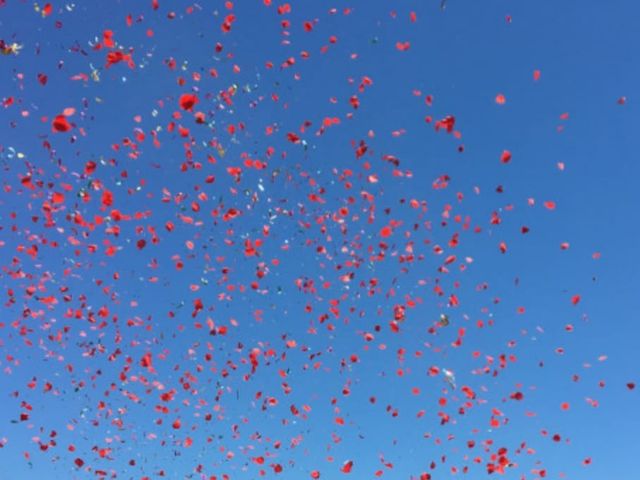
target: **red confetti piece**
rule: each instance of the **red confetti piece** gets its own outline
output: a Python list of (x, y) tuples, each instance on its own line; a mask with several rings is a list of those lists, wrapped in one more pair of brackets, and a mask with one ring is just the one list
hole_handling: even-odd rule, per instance
[(179, 101), (180, 108), (187, 111), (191, 111), (193, 108), (199, 101), (196, 95), (192, 94), (184, 94), (180, 96)]
[(53, 119), (52, 126), (52, 130), (59, 133), (62, 132), (69, 132), (72, 128), (71, 124), (68, 122), (67, 118), (63, 115), (58, 115)]

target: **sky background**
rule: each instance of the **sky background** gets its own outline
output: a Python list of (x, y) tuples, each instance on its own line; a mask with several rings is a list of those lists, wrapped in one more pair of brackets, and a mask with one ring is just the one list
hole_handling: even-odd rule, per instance
[[(57, 478), (310, 478), (315, 470), (324, 478), (473, 478), (634, 479), (640, 445), (638, 315), (638, 147), (640, 64), (636, 53), (639, 6), (633, 1), (450, 1), (392, 2), (373, 1), (280, 3), (168, 2), (51, 2), (50, 14), (32, 2), (0, 1), (0, 39), (23, 47), (0, 58), (1, 90), (0, 286), (5, 307), (0, 322), (0, 479)], [(502, 447), (511, 465), (502, 474), (486, 472)], [(51, 120), (65, 112), (71, 130), (55, 133)], [(192, 111), (179, 106), (181, 94), (198, 96)], [(433, 126), (448, 116), (455, 117), (454, 133)], [(107, 55), (116, 51), (133, 59), (107, 66)], [(397, 305), (405, 306), (407, 317), (390, 326)], [(455, 385), (447, 382), (443, 370), (455, 373)], [(105, 42), (104, 31), (112, 30), (114, 43)], [(450, 325), (437, 327), (443, 313)], [(339, 471), (350, 460), (351, 474)]]

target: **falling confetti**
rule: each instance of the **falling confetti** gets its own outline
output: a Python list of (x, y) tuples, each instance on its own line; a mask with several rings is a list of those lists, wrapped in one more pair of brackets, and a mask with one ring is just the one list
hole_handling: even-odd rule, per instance
[[(2, 92), (0, 282), (4, 308), (0, 324), (2, 396), (0, 442), (1, 478), (189, 479), (193, 480), (383, 478), (426, 480), (445, 478), (630, 478), (638, 419), (637, 278), (633, 273), (638, 168), (631, 142), (635, 126), (632, 41), (634, 16), (615, 7), (587, 11), (549, 1), (524, 6), (513, 16), (497, 3), (438, 1), (395, 5), (360, 0), (339, 6), (264, 1), (256, 2), (8, 2), (0, 0)], [(568, 52), (599, 52), (604, 47), (626, 56), (564, 55)], [(563, 42), (540, 42), (541, 29)]]

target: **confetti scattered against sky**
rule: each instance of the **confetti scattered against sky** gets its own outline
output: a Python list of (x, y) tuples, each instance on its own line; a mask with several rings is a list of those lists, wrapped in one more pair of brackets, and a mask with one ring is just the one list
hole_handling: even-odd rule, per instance
[(0, 339), (0, 479), (192, 479), (196, 480), (319, 479), (636, 479), (640, 382), (638, 242), (638, 145), (640, 69), (636, 2), (473, 0), (305, 2), (263, 0), (189, 3), (164, 0), (44, 2), (0, 0), (0, 162), (2, 170), (0, 201), (0, 294), (3, 298)]

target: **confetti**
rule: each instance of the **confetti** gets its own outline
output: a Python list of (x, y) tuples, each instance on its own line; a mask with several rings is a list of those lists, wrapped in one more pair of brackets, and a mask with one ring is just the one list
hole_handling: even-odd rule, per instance
[[(151, 479), (340, 478), (580, 478), (587, 469), (606, 464), (610, 478), (624, 478), (636, 466), (620, 447), (632, 442), (637, 421), (633, 305), (632, 249), (636, 168), (627, 138), (633, 138), (633, 97), (629, 89), (631, 44), (618, 41), (632, 29), (613, 9), (587, 13), (576, 23), (567, 9), (540, 4), (523, 6), (514, 18), (498, 5), (486, 4), (479, 16), (471, 4), (444, 1), (407, 6), (362, 1), (340, 5), (264, 0), (249, 6), (230, 0), (215, 3), (143, 2), (29, 3), (0, 1), (3, 24), (0, 65), (3, 69), (0, 214), (1, 373), (0, 458), (6, 478)], [(589, 51), (592, 29), (604, 31), (599, 45), (622, 55), (565, 58), (566, 51)], [(554, 16), (548, 35), (564, 43), (540, 42), (534, 20)], [(595, 83), (584, 81), (595, 70), (616, 73)]]

